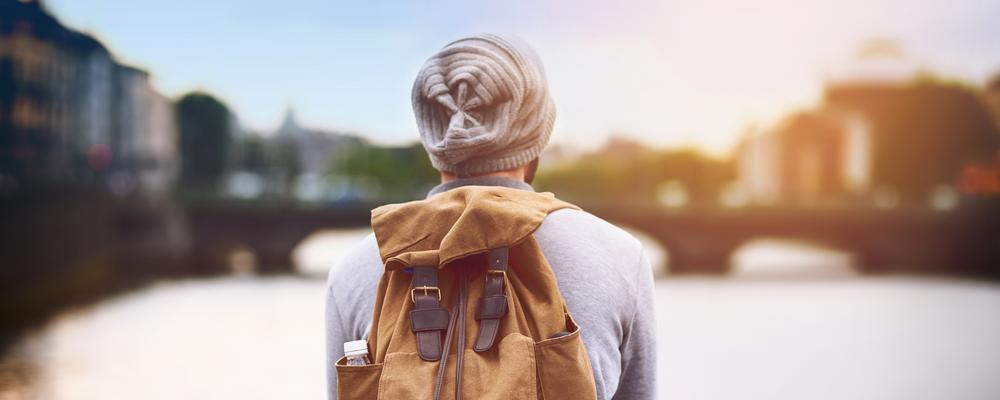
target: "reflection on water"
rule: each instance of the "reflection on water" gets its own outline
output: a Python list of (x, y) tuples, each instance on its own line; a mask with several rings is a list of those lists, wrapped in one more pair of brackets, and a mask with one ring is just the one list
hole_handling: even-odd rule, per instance
[(854, 262), (852, 255), (846, 252), (828, 248), (818, 245), (796, 240), (764, 238), (750, 241), (736, 250), (732, 257), (732, 264), (731, 273), (736, 276), (757, 277), (784, 277), (793, 276), (824, 277), (847, 276), (855, 275)]
[[(672, 278), (657, 283), (660, 397), (686, 399), (1000, 399), (1000, 351), (995, 343), (1000, 334), (1000, 286), (961, 281), (857, 277), (832, 280), (747, 280), (735, 278)], [(42, 329), (25, 337), (0, 363), (0, 399), (314, 399), (324, 397), (323, 278), (233, 276), (218, 279), (164, 283), (88, 307), (63, 313)], [(781, 243), (769, 242), (743, 250), (748, 265), (767, 265), (760, 254), (779, 255)], [(337, 235), (323, 235), (325, 245), (303, 252), (328, 258), (341, 251), (320, 250), (335, 245)], [(830, 262), (830, 252), (805, 253), (804, 261)], [(364, 233), (359, 231), (340, 236), (342, 242), (355, 243)], [(803, 248), (785, 248), (785, 254), (794, 258)]]
[(1000, 286), (970, 282), (895, 278), (817, 280), (813, 281), (685, 279), (658, 283), (659, 378), (662, 398), (681, 399), (983, 399), (1000, 399), (1000, 347)]
[[(0, 398), (58, 399), (315, 399), (324, 397), (323, 318), (323, 281), (297, 278), (272, 278), (230, 277), (224, 279), (178, 282), (160, 285), (101, 303), (95, 306), (62, 314), (41, 331), (31, 335), (15, 350), (14, 359), (4, 360), (5, 367), (25, 367), (34, 374), (25, 387)], [(20, 372), (2, 371), (0, 375), (10, 376)]]
[(292, 256), (295, 269), (303, 274), (325, 276), (331, 267), (349, 250), (373, 231), (369, 228), (346, 230), (324, 230), (311, 234), (295, 249)]

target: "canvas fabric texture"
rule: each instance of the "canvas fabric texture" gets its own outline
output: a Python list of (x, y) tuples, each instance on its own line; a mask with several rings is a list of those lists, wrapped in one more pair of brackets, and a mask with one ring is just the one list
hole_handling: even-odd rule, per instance
[[(417, 351), (417, 340), (410, 323), (412, 273), (406, 268), (437, 265), (443, 309), (451, 310), (457, 300), (458, 272), (462, 269), (469, 280), (465, 343), (451, 342), (452, 353), (462, 351), (464, 355), (462, 397), (472, 399), (596, 399), (596, 389), (590, 361), (577, 327), (558, 288), (554, 274), (532, 234), (552, 211), (576, 207), (547, 194), (500, 187), (470, 186), (450, 190), (421, 201), (384, 206), (373, 211), (372, 224), (384, 269), (378, 284), (372, 323), (368, 338), (373, 365), (347, 366), (343, 358), (336, 363), (338, 399), (431, 399), (439, 362), (422, 360)], [(508, 302), (493, 348), (485, 352), (474, 352), (473, 345), (480, 327), (474, 316), (477, 299), (483, 296), (485, 284), (486, 251), (509, 246), (509, 268), (506, 274)], [(456, 355), (448, 356), (442, 394), (443, 399), (454, 398)], [(559, 332), (570, 332), (564, 336), (551, 338)]]

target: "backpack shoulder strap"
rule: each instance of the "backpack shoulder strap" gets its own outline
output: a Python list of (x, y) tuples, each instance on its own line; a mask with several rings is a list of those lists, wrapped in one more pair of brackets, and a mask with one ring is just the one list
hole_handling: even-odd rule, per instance
[(450, 318), (449, 312), (441, 306), (441, 292), (438, 286), (438, 271), (437, 266), (421, 266), (413, 268), (413, 280), (410, 296), (414, 305), (410, 313), (411, 329), (416, 336), (417, 350), (421, 359), (428, 361), (436, 361), (440, 359), (442, 354), (441, 333), (448, 329)]
[(488, 255), (489, 259), (485, 287), (483, 295), (478, 302), (475, 315), (475, 319), (479, 322), (479, 334), (474, 346), (474, 352), (484, 352), (490, 350), (494, 344), (500, 323), (501, 318), (507, 313), (508, 301), (505, 285), (507, 276), (509, 247), (501, 247), (490, 251)]

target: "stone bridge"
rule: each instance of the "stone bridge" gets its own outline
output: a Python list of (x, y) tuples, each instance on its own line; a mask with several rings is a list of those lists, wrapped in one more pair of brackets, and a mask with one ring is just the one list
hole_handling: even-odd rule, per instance
[[(604, 219), (644, 234), (661, 244), (669, 254), (670, 273), (721, 273), (727, 271), (734, 251), (743, 244), (757, 238), (783, 238), (803, 240), (852, 253), (857, 266), (864, 272), (890, 272), (899, 271), (998, 275), (1000, 271), (1000, 210), (996, 207), (966, 208), (948, 212), (893, 210), (827, 210), (776, 208), (742, 209), (670, 210), (653, 206), (592, 204), (585, 209)], [(223, 257), (235, 248), (248, 249), (256, 255), (258, 263), (264, 270), (290, 268), (292, 250), (310, 234), (323, 229), (368, 227), (371, 203), (317, 208), (281, 207), (216, 207), (189, 211), (188, 217), (194, 234), (196, 258), (203, 268), (217, 268)]]

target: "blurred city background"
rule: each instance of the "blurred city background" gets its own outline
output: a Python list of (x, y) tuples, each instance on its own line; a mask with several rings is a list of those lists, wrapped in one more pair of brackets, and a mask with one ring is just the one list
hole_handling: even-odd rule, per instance
[(480, 31), (516, 32), (536, 46), (545, 63), (559, 113), (554, 139), (542, 157), (535, 189), (549, 191), (631, 231), (645, 243), (657, 276), (660, 394), (665, 399), (1000, 399), (1000, 41), (1000, 3), (985, 1), (796, 2), (777, 0), (733, 4), (717, 1), (473, 5), (460, 2), (397, 4), (379, 1), (356, 5), (302, 1), (156, 1), (0, 0), (0, 399), (322, 398), (325, 394), (322, 306), (326, 273), (344, 251), (368, 233), (369, 210), (381, 204), (422, 198), (439, 179), (418, 142), (409, 106), (409, 86), (425, 57), (458, 35)]

